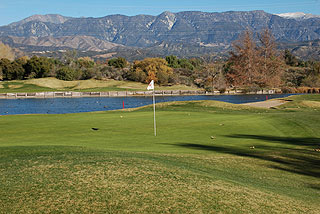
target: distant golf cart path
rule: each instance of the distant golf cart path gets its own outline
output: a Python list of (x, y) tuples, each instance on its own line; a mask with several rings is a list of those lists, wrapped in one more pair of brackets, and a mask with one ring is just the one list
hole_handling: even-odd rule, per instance
[(288, 100), (280, 99), (271, 99), (269, 100), (268, 100), (260, 102), (255, 102), (242, 104), (240, 105), (245, 105), (254, 107), (265, 108), (273, 108), (279, 106), (288, 102), (289, 102)]

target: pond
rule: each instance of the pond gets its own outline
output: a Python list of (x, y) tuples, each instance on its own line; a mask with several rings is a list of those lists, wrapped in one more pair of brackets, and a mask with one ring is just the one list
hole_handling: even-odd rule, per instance
[[(27, 99), (0, 99), (0, 115), (34, 114), (58, 114), (73, 113), (86, 112), (101, 111), (122, 109), (124, 104), (124, 108), (133, 108), (152, 104), (152, 96), (148, 97), (93, 97), (71, 98), (65, 98)], [(184, 96), (156, 96), (156, 103), (162, 102), (177, 101), (207, 100), (214, 100), (227, 102), (237, 104), (253, 102), (264, 101), (268, 96), (268, 99), (287, 97), (294, 94), (257, 95), (214, 95), (210, 96), (206, 95)]]

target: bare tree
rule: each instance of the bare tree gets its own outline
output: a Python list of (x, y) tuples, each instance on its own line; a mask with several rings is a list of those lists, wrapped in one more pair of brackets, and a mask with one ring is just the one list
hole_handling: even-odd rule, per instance
[(280, 86), (285, 64), (282, 58), (276, 48), (276, 43), (274, 38), (270, 30), (266, 29), (259, 33), (258, 36), (260, 42), (259, 51), (260, 59), (260, 63), (259, 63), (261, 71), (260, 72), (261, 83), (263, 83), (259, 86), (264, 87), (268, 86), (271, 87), (275, 87)]
[(247, 30), (241, 35), (239, 40), (235, 41), (233, 44), (234, 51), (230, 52), (231, 56), (229, 62), (231, 65), (231, 70), (227, 73), (227, 78), (232, 85), (237, 86), (252, 86), (256, 83), (257, 79), (257, 75), (259, 71), (258, 66), (258, 53), (256, 45), (253, 39), (252, 32)]
[(219, 62), (213, 62), (215, 63), (210, 63), (206, 64), (205, 68), (206, 70), (206, 76), (205, 85), (206, 90), (210, 91), (214, 91), (214, 89), (216, 89), (220, 91), (225, 91), (225, 90), (227, 86), (225, 77), (223, 73), (223, 63)]
[(252, 32), (248, 30), (243, 33), (239, 39), (233, 43), (233, 47), (234, 51), (230, 52), (231, 56), (228, 63), (229, 65), (229, 69), (227, 73), (227, 79), (229, 83), (236, 87), (260, 88), (271, 87), (275, 87), (281, 85), (281, 77), (283, 73), (284, 67), (284, 63), (279, 54), (276, 48), (276, 44), (274, 38), (269, 30), (267, 29), (262, 32), (258, 34), (259, 41), (259, 45), (254, 41)]

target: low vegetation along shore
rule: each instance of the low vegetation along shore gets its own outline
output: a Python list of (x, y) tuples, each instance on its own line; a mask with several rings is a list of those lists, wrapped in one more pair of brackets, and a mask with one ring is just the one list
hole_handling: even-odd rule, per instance
[(319, 165), (320, 159), (320, 96), (316, 95), (290, 96), (286, 103), (273, 110), (213, 101), (178, 102), (157, 104), (157, 117), (158, 137), (153, 137), (153, 110), (151, 106), (128, 110), (60, 115), (29, 115), (1, 116), (0, 125), (2, 129), (0, 139), (0, 213), (309, 213), (320, 213), (319, 201), (320, 171)]
[[(119, 92), (120, 96), (126, 96), (134, 94), (129, 92), (141, 92), (146, 91), (147, 84), (139, 83), (131, 81), (119, 81), (110, 79), (100, 80), (89, 79), (89, 80), (66, 81), (57, 79), (52, 77), (38, 79), (22, 80), (6, 81), (0, 82), (0, 98), (13, 97), (26, 97), (25, 93), (31, 93), (30, 97), (37, 96), (33, 93), (53, 92), (46, 97), (52, 97), (54, 92), (75, 92), (76, 96), (80, 96), (78, 92), (100, 92), (106, 94), (108, 94), (103, 92)], [(221, 91), (211, 91), (209, 92), (197, 87), (184, 85), (162, 86), (156, 85), (156, 91), (165, 93), (166, 94), (180, 95), (185, 94), (221, 94)], [(314, 87), (301, 87), (286, 91), (281, 91), (281, 89), (259, 90), (249, 93), (265, 93), (263, 94), (274, 93), (320, 93), (320, 88)], [(248, 93), (248, 91), (231, 89), (224, 91), (224, 94), (235, 94)], [(39, 97), (45, 97), (42, 93)], [(117, 97), (117, 93), (114, 93)], [(87, 96), (88, 94), (83, 95)]]

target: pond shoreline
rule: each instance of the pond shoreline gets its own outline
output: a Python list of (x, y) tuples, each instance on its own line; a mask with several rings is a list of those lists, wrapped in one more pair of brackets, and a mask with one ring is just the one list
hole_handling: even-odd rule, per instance
[[(77, 113), (83, 112), (104, 111), (123, 109), (134, 108), (153, 104), (152, 96), (141, 96), (113, 97), (93, 96), (91, 97), (54, 97), (56, 98), (49, 97), (37, 99), (38, 98), (30, 99), (23, 99), (17, 98), (11, 99), (0, 99), (0, 115), (36, 114), (54, 114)], [(212, 100), (238, 104), (263, 101), (278, 98), (283, 98), (294, 94), (241, 94), (233, 94), (225, 95), (221, 94), (213, 95), (203, 95), (195, 95), (157, 96), (156, 99), (156, 103), (180, 101)]]
[[(13, 93), (0, 93), (0, 99), (13, 99), (36, 98), (61, 98), (65, 97), (69, 98), (90, 97), (119, 97), (150, 96), (154, 95), (152, 91), (120, 91), (98, 92), (73, 92), (64, 91), (60, 92), (35, 92)], [(277, 92), (274, 90), (268, 90), (246, 93), (241, 92), (243, 91), (229, 91), (229, 90), (224, 93), (220, 93), (219, 91), (209, 92), (202, 90), (156, 90), (155, 93), (156, 96), (184, 96), (191, 95), (189, 96), (196, 95), (232, 95), (255, 94), (274, 94)]]

